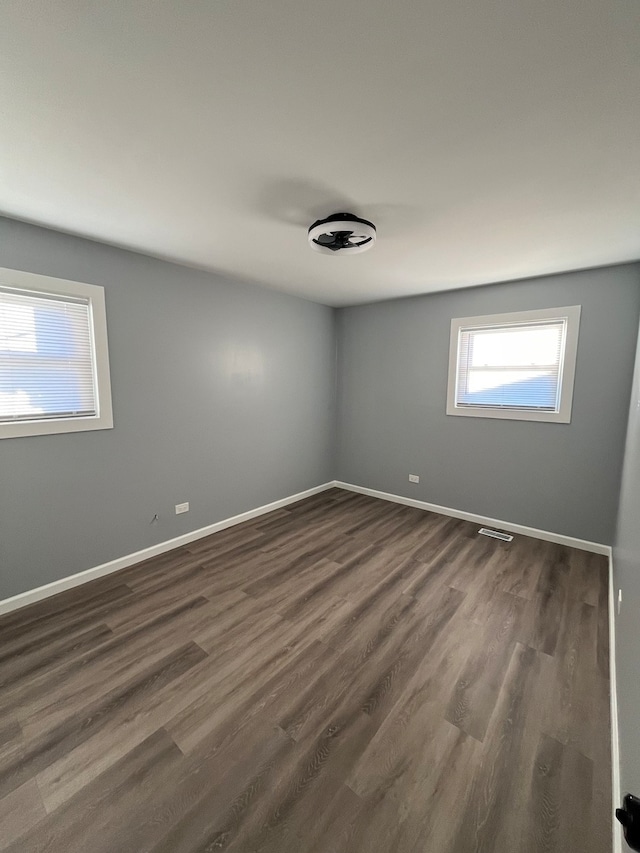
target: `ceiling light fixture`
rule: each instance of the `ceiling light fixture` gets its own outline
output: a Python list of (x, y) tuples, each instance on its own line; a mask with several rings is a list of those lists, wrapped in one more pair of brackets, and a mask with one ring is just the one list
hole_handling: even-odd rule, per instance
[(349, 213), (338, 213), (313, 223), (308, 230), (308, 237), (309, 243), (314, 250), (326, 254), (354, 254), (366, 251), (374, 245), (376, 238), (376, 229), (375, 224)]

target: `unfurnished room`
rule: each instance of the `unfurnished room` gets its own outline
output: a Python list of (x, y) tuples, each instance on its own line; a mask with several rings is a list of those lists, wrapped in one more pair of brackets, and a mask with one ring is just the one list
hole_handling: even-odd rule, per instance
[(428, 0), (370, 1), (6, 0), (0, 4), (0, 853), (621, 853), (640, 849), (640, 5), (637, 0)]

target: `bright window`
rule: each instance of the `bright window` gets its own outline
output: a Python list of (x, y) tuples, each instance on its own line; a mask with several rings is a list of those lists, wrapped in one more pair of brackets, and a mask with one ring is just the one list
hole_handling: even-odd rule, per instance
[(0, 271), (0, 438), (109, 428), (113, 426), (111, 403), (104, 297), (104, 289), (96, 286), (5, 269)]
[(447, 414), (466, 416), (564, 422), (570, 422), (580, 314), (580, 305), (561, 308), (458, 319), (452, 320), (451, 333)]

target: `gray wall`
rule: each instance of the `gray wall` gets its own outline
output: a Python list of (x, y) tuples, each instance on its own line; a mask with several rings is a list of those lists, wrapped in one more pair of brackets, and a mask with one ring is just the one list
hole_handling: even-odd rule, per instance
[[(342, 309), (338, 311), (338, 347), (341, 366), (338, 393), (338, 476), (340, 480), (433, 503), (601, 543), (611, 543), (613, 538), (640, 304), (640, 266), (627, 265)], [(445, 415), (450, 325), (451, 318), (575, 304), (582, 305), (572, 422), (566, 424), (455, 417)], [(408, 484), (408, 473), (420, 474), (420, 485)]]
[[(0, 599), (35, 587), (316, 485), (333, 478), (335, 347), (333, 310), (311, 302), (5, 219), (0, 219), (0, 265), (100, 285), (105, 287), (115, 428), (103, 431), (0, 440)], [(189, 514), (174, 516), (174, 504), (187, 500), (192, 505)], [(149, 525), (155, 512), (161, 522)]]
[[(332, 479), (337, 474), (341, 480), (603, 543), (612, 541), (640, 302), (639, 267), (631, 265), (338, 310), (338, 364), (333, 310), (261, 288), (0, 218), (0, 265), (102, 285), (106, 292), (115, 425), (114, 430), (0, 440), (0, 599), (27, 590)], [(449, 322), (452, 317), (567, 304), (583, 305), (572, 424), (568, 425), (446, 417), (445, 409)], [(190, 513), (175, 517), (173, 504), (189, 500)], [(418, 486), (407, 484), (409, 472), (422, 476)], [(336, 425), (334, 398), (337, 375), (339, 411)], [(633, 561), (620, 558), (620, 572)], [(154, 513), (160, 514), (160, 523), (149, 524)]]
[(640, 349), (639, 345), (632, 393), (625, 454), (617, 531), (613, 557), (613, 573), (615, 597), (619, 588), (623, 590), (623, 598), (620, 614), (616, 621), (617, 673), (617, 685), (620, 738), (621, 778), (623, 792), (629, 791), (640, 797), (640, 730), (638, 723), (640, 712), (640, 636), (638, 630), (638, 617), (640, 613)]

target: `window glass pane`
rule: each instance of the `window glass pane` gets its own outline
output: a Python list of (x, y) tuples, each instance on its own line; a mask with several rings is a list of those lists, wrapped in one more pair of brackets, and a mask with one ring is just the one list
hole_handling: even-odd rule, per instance
[(497, 407), (557, 411), (565, 323), (563, 319), (533, 324), (508, 325), (477, 328), (469, 327), (460, 329), (458, 361), (457, 405)]
[(471, 367), (490, 366), (522, 366), (549, 365), (557, 363), (562, 339), (562, 323), (553, 326), (510, 328), (472, 331)]
[(465, 387), (458, 395), (459, 403), (467, 405), (542, 408), (553, 410), (556, 408), (557, 387), (557, 375), (555, 371), (499, 370), (470, 370)]
[(97, 415), (97, 404), (90, 308), (88, 300), (67, 299), (7, 290), (0, 292), (0, 422), (66, 417), (84, 417)]

